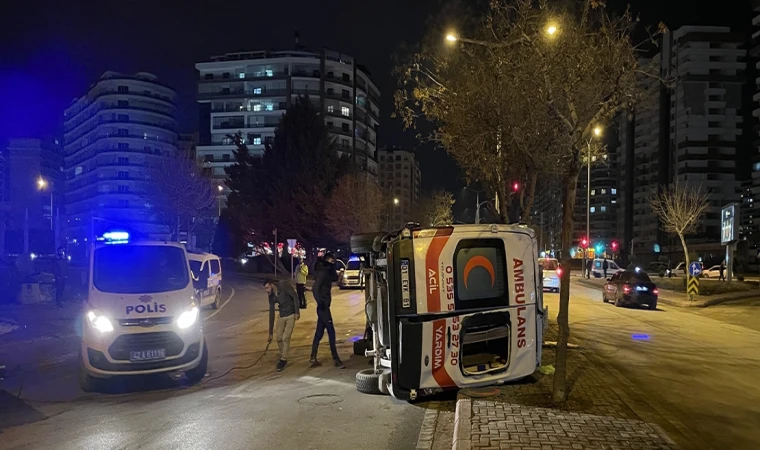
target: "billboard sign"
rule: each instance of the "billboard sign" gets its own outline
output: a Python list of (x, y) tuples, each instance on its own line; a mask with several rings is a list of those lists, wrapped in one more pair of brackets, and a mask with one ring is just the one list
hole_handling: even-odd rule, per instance
[(738, 229), (739, 221), (737, 203), (732, 203), (722, 207), (721, 218), (721, 244), (725, 245), (735, 241), (738, 239)]

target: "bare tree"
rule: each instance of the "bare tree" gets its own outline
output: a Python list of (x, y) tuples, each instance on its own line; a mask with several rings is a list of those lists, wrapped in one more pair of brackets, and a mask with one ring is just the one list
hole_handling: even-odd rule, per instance
[[(505, 221), (508, 215), (509, 179), (516, 176), (526, 180), (531, 187), (535, 171), (549, 173), (562, 182), (562, 247), (566, 250), (573, 246), (573, 217), (578, 177), (594, 140), (595, 128), (609, 122), (618, 112), (635, 104), (640, 96), (639, 80), (648, 72), (639, 68), (637, 51), (630, 38), (636, 19), (627, 11), (613, 19), (606, 14), (603, 2), (596, 0), (550, 3), (544, 0), (492, 0), (486, 17), (466, 21), (466, 38), (451, 37), (455, 48), (442, 49), (443, 31), (438, 29), (438, 48), (432, 46), (435, 37), (428, 38), (426, 46), (398, 69), (399, 88), (395, 98), (397, 111), (409, 127), (422, 120), (433, 125), (434, 132), (427, 137), (443, 146), (461, 166), (469, 178), (480, 181), (499, 201), (498, 213)], [(565, 270), (562, 277), (558, 317), (559, 331), (553, 394), (555, 402), (567, 399), (566, 365), (567, 355), (570, 270)], [(563, 266), (570, 268), (569, 251), (563, 251)], [(522, 204), (529, 214), (532, 200), (526, 198)]]
[(386, 203), (382, 192), (378, 185), (364, 174), (352, 173), (340, 178), (327, 203), (328, 213), (326, 219), (326, 223), (331, 233), (339, 242), (347, 243), (353, 234), (377, 231), (381, 230), (383, 208)]
[(164, 222), (172, 232), (173, 238), (178, 240), (181, 229), (185, 227), (189, 236), (194, 228), (200, 221), (205, 219), (209, 220), (217, 212), (212, 210), (216, 200), (215, 195), (215, 187), (211, 179), (203, 173), (202, 164), (198, 161), (186, 155), (179, 154), (159, 158), (148, 168), (148, 179), (149, 183), (146, 194), (146, 199), (156, 213)]
[(422, 198), (418, 210), (419, 219), (422, 226), (446, 226), (454, 223), (452, 208), (455, 202), (453, 195), (445, 190), (437, 190)]
[(653, 194), (649, 201), (652, 211), (659, 217), (663, 231), (670, 233), (677, 234), (682, 244), (687, 269), (691, 261), (684, 235), (694, 233), (710, 205), (707, 195), (702, 191), (701, 187), (690, 187), (677, 182)]

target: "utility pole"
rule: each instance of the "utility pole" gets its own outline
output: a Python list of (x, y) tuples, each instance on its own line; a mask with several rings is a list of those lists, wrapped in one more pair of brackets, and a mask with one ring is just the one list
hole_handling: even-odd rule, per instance
[(476, 194), (476, 207), (475, 224), (479, 224), (480, 222), (480, 207), (479, 194), (479, 190)]

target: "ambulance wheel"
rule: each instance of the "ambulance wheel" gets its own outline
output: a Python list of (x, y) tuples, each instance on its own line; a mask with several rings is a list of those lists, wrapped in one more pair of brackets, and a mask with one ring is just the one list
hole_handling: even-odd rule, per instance
[(80, 362), (79, 367), (78, 380), (80, 387), (82, 391), (87, 393), (95, 391), (96, 385), (97, 380), (88, 373), (84, 366), (83, 359), (80, 353)]
[(187, 379), (193, 384), (198, 383), (206, 374), (208, 367), (208, 350), (206, 345), (204, 341), (202, 357), (201, 360), (196, 367), (185, 372)]
[(221, 289), (218, 289), (216, 293), (215, 298), (211, 306), (212, 309), (215, 310), (219, 308), (221, 304)]
[(356, 373), (356, 388), (358, 392), (376, 395), (382, 394), (379, 385), (381, 374), (376, 372), (374, 369), (364, 369)]

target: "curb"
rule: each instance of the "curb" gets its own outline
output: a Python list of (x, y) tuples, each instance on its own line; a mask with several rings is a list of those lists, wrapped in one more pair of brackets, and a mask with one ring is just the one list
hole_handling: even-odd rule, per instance
[(462, 399), (457, 401), (455, 416), (453, 440), (452, 443), (452, 450), (470, 450), (472, 447), (472, 404), (470, 399)]
[(434, 409), (427, 409), (425, 412), (418, 437), (415, 449), (418, 450), (427, 450), (431, 449), (433, 444), (435, 433), (436, 424), (438, 419), (439, 411)]

